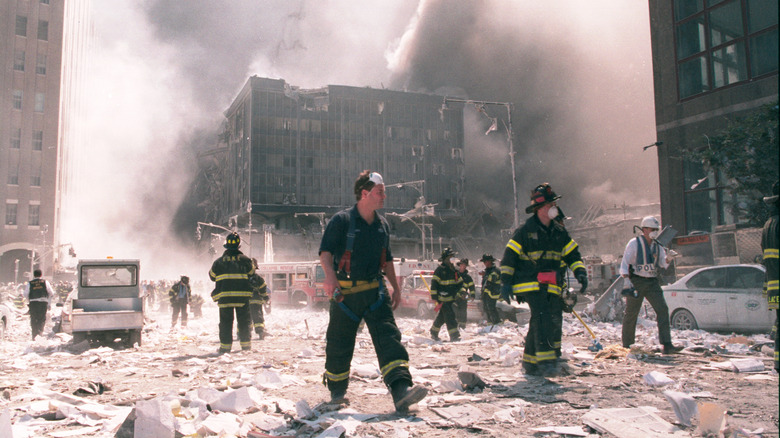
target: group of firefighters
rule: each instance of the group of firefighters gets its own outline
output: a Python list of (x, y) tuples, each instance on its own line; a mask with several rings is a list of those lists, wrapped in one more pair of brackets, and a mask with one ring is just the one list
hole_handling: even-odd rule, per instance
[[(323, 381), (330, 391), (332, 403), (345, 403), (352, 356), (360, 323), (365, 321), (373, 341), (383, 378), (390, 391), (397, 411), (403, 412), (426, 396), (428, 390), (412, 383), (407, 354), (392, 313), (402, 299), (393, 263), (387, 221), (376, 211), (384, 206), (385, 193), (382, 175), (366, 170), (357, 177), (354, 188), (357, 204), (333, 216), (324, 232), (320, 249), (320, 261), (325, 273), (324, 290), (331, 297), (326, 341), (326, 360)], [(586, 291), (588, 279), (578, 246), (565, 228), (563, 213), (557, 205), (559, 197), (548, 183), (533, 188), (526, 213), (532, 215), (513, 234), (505, 248), (499, 266), (491, 254), (483, 254), (479, 261), (483, 263), (481, 297), (485, 317), (491, 325), (501, 322), (495, 303), (500, 300), (528, 303), (531, 315), (525, 342), (522, 366), (525, 374), (547, 376), (560, 374), (562, 312), (573, 311), (577, 291), (571, 295), (566, 274), (570, 269), (581, 286), (579, 293)], [(236, 232), (226, 237), (224, 253), (213, 262), (208, 276), (216, 284), (211, 294), (219, 309), (219, 355), (231, 352), (235, 320), (241, 350), (251, 350), (251, 328), (263, 339), (265, 329), (262, 305), (270, 301), (264, 279), (256, 273), (257, 262), (239, 251), (241, 240)], [(680, 349), (671, 343), (668, 312), (659, 281), (660, 270), (668, 266), (666, 249), (655, 240), (661, 225), (655, 217), (647, 216), (638, 227), (642, 233), (627, 243), (619, 273), (631, 282), (636, 292), (628, 296), (622, 331), (623, 347), (633, 345), (638, 311), (646, 298), (656, 311), (659, 339), (664, 354), (676, 353)], [(438, 342), (441, 328), (446, 325), (449, 341), (460, 340), (459, 320), (465, 323), (468, 300), (476, 298), (474, 281), (468, 272), (469, 260), (455, 260), (455, 252), (449, 247), (443, 250), (429, 288), (437, 313), (430, 330), (431, 337)], [(764, 230), (762, 242), (763, 257), (767, 270), (766, 286), (770, 309), (778, 309), (778, 188), (775, 182), (772, 196), (764, 200), (775, 209)], [(35, 278), (26, 286), (25, 296), (30, 302), (33, 339), (42, 329), (40, 313), (46, 311), (46, 301), (55, 293), (37, 270)], [(183, 276), (168, 291), (172, 312), (172, 329), (180, 316), (182, 327), (187, 324), (187, 308), (193, 298), (188, 276)], [(778, 365), (777, 341), (775, 342), (775, 369)], [(385, 281), (393, 288), (391, 294)]]

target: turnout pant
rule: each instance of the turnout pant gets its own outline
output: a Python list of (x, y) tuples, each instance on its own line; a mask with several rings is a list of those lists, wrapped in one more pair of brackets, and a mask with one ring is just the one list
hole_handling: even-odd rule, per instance
[(250, 314), (252, 322), (252, 326), (254, 330), (257, 334), (261, 334), (264, 330), (264, 322), (263, 305), (260, 303), (254, 303), (250, 302), (249, 306), (250, 310)]
[(458, 325), (465, 327), (467, 320), (467, 311), (468, 301), (465, 299), (457, 299), (454, 303), (454, 310), (457, 322), (460, 324)]
[(625, 348), (629, 348), (635, 341), (635, 334), (637, 320), (644, 298), (650, 303), (656, 313), (657, 321), (659, 342), (663, 345), (671, 342), (670, 324), (668, 307), (665, 301), (659, 280), (656, 278), (641, 277), (636, 275), (631, 275), (630, 280), (637, 292), (637, 297), (629, 296), (626, 297), (626, 308), (622, 324), (622, 343)]
[(242, 350), (247, 350), (251, 348), (251, 320), (248, 302), (236, 307), (233, 306), (229, 307), (220, 307), (219, 310), (220, 319), (219, 324), (219, 330), (220, 350), (227, 352), (231, 351), (233, 339), (233, 328), (234, 314), (237, 321), (238, 335), (239, 340)]
[(563, 300), (558, 296), (551, 296), (550, 305), (550, 313), (552, 322), (553, 338), (553, 344), (556, 357), (560, 358), (562, 354), (561, 352), (562, 332), (563, 310)]
[(538, 291), (523, 294), (523, 298), (529, 304), (531, 315), (528, 332), (526, 336), (525, 343), (523, 361), (523, 367), (529, 371), (534, 371), (539, 366), (555, 363), (556, 357), (555, 352), (554, 331), (551, 307), (551, 302), (559, 298), (543, 289)]
[(452, 300), (447, 302), (443, 302), (439, 311), (433, 323), (431, 331), (438, 335), (439, 332), (442, 326), (446, 324), (448, 333), (451, 339), (459, 337), (458, 324), (453, 306), (454, 302)]
[(30, 320), (32, 337), (33, 341), (37, 335), (41, 335), (45, 326), (48, 303), (41, 301), (31, 301), (29, 305)]
[[(408, 367), (409, 356), (407, 351), (401, 342), (401, 334), (396, 324), (389, 301), (389, 297), (385, 296), (383, 302), (373, 310), (369, 308), (379, 300), (379, 288), (351, 294), (345, 294), (342, 303), (353, 315), (349, 315), (339, 304), (331, 299), (329, 313), (329, 322), (326, 334), (326, 358), (323, 382), (332, 393), (345, 392), (349, 383), (350, 366), (352, 359), (360, 320), (364, 321), (370, 334), (384, 383), (390, 388), (397, 381), (404, 381), (411, 387), (412, 379)], [(351, 316), (359, 318), (356, 322)]]
[(497, 299), (492, 298), (486, 293), (482, 293), (482, 299), (483, 311), (487, 320), (490, 324), (499, 324), (501, 321), (496, 307)]
[(172, 316), (171, 327), (175, 326), (178, 320), (180, 313), (181, 315), (181, 327), (187, 327), (188, 316), (187, 307), (188, 303), (186, 299), (176, 299), (171, 303), (172, 309)]

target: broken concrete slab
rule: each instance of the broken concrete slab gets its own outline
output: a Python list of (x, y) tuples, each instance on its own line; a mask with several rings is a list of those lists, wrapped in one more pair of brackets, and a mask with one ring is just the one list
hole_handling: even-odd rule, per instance
[(636, 408), (593, 409), (581, 417), (583, 423), (601, 433), (610, 433), (619, 438), (632, 438), (639, 437), (652, 438), (675, 437), (689, 437), (690, 434), (666, 421), (655, 413), (656, 409), (649, 406), (640, 406)]
[(663, 392), (664, 395), (671, 404), (680, 423), (686, 426), (691, 426), (691, 419), (696, 416), (698, 412), (697, 403), (693, 396), (689, 394), (668, 390)]
[(485, 419), (485, 414), (476, 406), (466, 404), (468, 405), (456, 405), (445, 407), (430, 407), (429, 409), (460, 427), (465, 428)]

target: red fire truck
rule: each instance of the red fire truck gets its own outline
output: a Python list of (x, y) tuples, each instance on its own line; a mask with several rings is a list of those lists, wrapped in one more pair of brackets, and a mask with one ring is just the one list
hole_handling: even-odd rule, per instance
[(269, 289), (272, 305), (288, 305), (299, 307), (321, 305), (328, 302), (329, 298), (325, 294), (323, 287), (325, 276), (318, 260), (317, 261), (260, 263), (257, 269), (257, 273), (264, 278)]

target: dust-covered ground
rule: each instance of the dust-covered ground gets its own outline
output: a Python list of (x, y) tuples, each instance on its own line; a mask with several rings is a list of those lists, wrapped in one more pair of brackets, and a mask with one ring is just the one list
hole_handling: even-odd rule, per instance
[[(389, 395), (379, 376), (373, 347), (366, 329), (360, 332), (353, 362), (348, 406), (326, 405), (330, 395), (322, 383), (327, 311), (274, 308), (266, 318), (269, 335), (263, 341), (253, 338), (252, 351), (240, 351), (235, 341), (232, 354), (217, 356), (217, 307), (208, 304), (201, 319), (190, 319), (188, 327), (170, 331), (170, 315), (151, 312), (140, 347), (128, 349), (74, 345), (67, 334), (51, 334), (29, 341), (29, 317), (19, 314), (0, 347), (0, 413), (0, 436), (26, 437), (107, 436), (152, 436), (177, 436), (397, 436), (401, 437), (530, 436), (614, 436), (602, 428), (587, 426), (585, 418), (609, 409), (649, 407), (667, 431), (654, 436), (700, 436), (698, 415), (690, 415), (690, 426), (682, 424), (663, 391), (683, 392), (698, 403), (713, 403), (725, 409), (725, 424), (721, 429), (728, 435), (778, 436), (778, 375), (772, 370), (767, 336), (716, 335), (701, 331), (674, 333), (676, 343), (688, 347), (679, 355), (661, 355), (655, 341), (655, 321), (640, 320), (637, 340), (645, 344), (628, 354), (619, 348), (619, 324), (588, 322), (605, 348), (602, 359), (594, 356), (592, 339), (573, 315), (564, 315), (565, 374), (548, 378), (523, 375), (520, 364), (526, 326), (507, 322), (492, 328), (470, 322), (460, 342), (432, 342), (427, 334), (432, 322), (399, 315), (397, 320), (410, 356), (414, 381), (429, 388), (429, 395), (406, 416), (396, 415)], [(614, 421), (627, 431), (614, 433), (619, 436), (646, 436), (635, 418), (636, 408)], [(763, 371), (738, 374), (728, 362), (739, 358), (763, 365)], [(461, 371), (475, 372), (484, 383), (470, 381)], [(649, 385), (667, 377), (671, 382), (661, 386)]]

